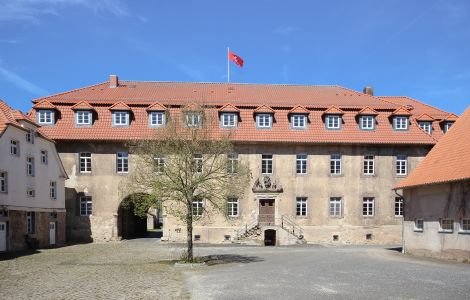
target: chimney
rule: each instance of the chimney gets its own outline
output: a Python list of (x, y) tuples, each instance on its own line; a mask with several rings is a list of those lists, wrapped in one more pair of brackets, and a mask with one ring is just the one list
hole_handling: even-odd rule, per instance
[(363, 93), (371, 96), (375, 95), (374, 94), (374, 90), (372, 86), (366, 86), (365, 88), (364, 86)]
[(109, 86), (110, 88), (114, 88), (118, 87), (119, 84), (118, 77), (117, 75), (110, 75), (109, 78)]

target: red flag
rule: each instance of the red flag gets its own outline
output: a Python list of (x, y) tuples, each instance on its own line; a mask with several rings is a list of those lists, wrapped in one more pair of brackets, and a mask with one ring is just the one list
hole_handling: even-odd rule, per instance
[(244, 62), (242, 58), (239, 56), (233, 53), (233, 52), (229, 50), (229, 54), (228, 58), (240, 67), (243, 67)]

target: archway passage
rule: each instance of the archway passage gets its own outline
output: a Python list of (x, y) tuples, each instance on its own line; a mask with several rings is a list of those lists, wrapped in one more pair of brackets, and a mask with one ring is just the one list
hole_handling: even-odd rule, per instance
[[(121, 238), (125, 239), (129, 239), (145, 237), (147, 234), (147, 217), (145, 214), (144, 216), (136, 214), (136, 205), (145, 205), (144, 199), (148, 195), (144, 194), (133, 194), (135, 195), (130, 195), (123, 199), (119, 207), (118, 212), (118, 234)], [(145, 207), (138, 210), (148, 211), (149, 207)]]
[(272, 229), (268, 229), (264, 231), (264, 245), (267, 246), (275, 246), (276, 244), (276, 230)]

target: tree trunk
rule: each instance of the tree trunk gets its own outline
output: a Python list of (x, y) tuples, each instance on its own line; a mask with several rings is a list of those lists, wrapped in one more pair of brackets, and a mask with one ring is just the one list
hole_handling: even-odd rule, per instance
[(192, 231), (193, 227), (192, 220), (193, 222), (192, 207), (192, 201), (187, 207), (187, 215), (186, 219), (187, 231), (187, 261), (192, 263), (193, 259), (193, 242)]

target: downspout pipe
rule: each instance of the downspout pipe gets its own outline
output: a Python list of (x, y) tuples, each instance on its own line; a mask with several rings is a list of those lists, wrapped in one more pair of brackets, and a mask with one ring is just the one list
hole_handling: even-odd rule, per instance
[(394, 189), (395, 194), (403, 199), (402, 217), (402, 251), (401, 251), (403, 255), (405, 252), (405, 246), (404, 231), (404, 227), (405, 209), (405, 199), (403, 195), (401, 195)]

